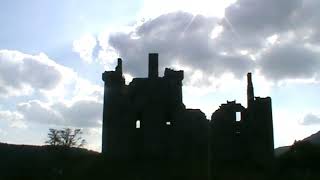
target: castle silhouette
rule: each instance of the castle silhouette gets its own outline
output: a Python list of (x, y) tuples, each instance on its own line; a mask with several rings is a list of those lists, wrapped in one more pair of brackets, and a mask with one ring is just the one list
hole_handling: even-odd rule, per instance
[(147, 162), (150, 166), (154, 166), (156, 162), (165, 162), (165, 166), (179, 166), (185, 168), (182, 170), (198, 178), (204, 179), (222, 172), (226, 169), (239, 168), (251, 166), (267, 168), (271, 166), (274, 153), (273, 128), (271, 101), (270, 97), (263, 98), (255, 97), (251, 74), (247, 73), (247, 108), (234, 101), (228, 101), (212, 114), (210, 122), (200, 109), (187, 109), (183, 103), (182, 92), (182, 81), (184, 77), (183, 71), (175, 71), (166, 67), (163, 78), (158, 76), (158, 54), (152, 52), (149, 56), (148, 78), (135, 78), (126, 86), (122, 71), (122, 61), (119, 57), (115, 71), (106, 71), (102, 74), (102, 78), (105, 83), (104, 90), (103, 124), (102, 147), (102, 154), (112, 159), (133, 161), (140, 165)]

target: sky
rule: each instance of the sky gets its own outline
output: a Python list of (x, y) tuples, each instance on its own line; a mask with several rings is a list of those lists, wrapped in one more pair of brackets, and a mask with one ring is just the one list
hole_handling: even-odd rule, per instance
[(103, 82), (100, 75), (106, 70), (114, 70), (118, 56), (123, 59), (124, 75), (127, 83), (134, 77), (147, 77), (147, 53), (159, 53), (160, 76), (166, 67), (184, 70), (183, 91), (183, 100), (187, 108), (200, 108), (210, 120), (212, 114), (220, 105), (228, 100), (235, 100), (246, 106), (246, 73), (252, 71), (255, 96), (272, 97), (273, 116), (275, 147), (289, 145), (320, 130), (320, 106), (319, 102), (320, 82), (320, 26), (319, 15), (320, 1), (316, 0), (191, 0), (138, 0), (134, 1), (116, 0), (58, 0), (54, 1), (46, 0), (1, 0), (0, 6), (0, 142), (19, 144), (43, 145), (46, 140), (49, 128), (82, 128), (87, 142), (86, 148), (101, 151), (101, 134), (103, 95)]

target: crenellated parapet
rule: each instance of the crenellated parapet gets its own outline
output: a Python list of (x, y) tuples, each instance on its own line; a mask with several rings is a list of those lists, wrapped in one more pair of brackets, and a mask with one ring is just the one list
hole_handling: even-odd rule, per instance
[(179, 70), (177, 71), (169, 68), (165, 68), (164, 77), (166, 79), (175, 80), (181, 82), (182, 82), (182, 81), (184, 78), (184, 72), (183, 70)]
[(102, 79), (107, 87), (114, 87), (123, 86), (125, 84), (125, 80), (122, 73), (122, 61), (119, 57), (118, 62), (118, 63), (115, 69), (115, 71), (105, 71), (102, 75)]

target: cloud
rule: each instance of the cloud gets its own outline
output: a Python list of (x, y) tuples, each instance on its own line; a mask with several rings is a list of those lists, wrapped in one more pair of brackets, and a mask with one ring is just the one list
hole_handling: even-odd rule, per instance
[(53, 110), (50, 106), (48, 106), (41, 102), (37, 100), (33, 100), (28, 102), (18, 104), (17, 109), (23, 116), (26, 121), (32, 122), (32, 121), (40, 123), (49, 124), (62, 124), (63, 122), (63, 117), (58, 112)]
[(108, 43), (103, 42), (101, 43), (108, 44), (124, 59), (124, 70), (133, 76), (146, 76), (147, 68), (147, 55), (151, 52), (158, 52), (160, 57), (160, 70), (168, 66), (178, 63), (183, 67), (188, 66), (195, 70), (203, 71), (204, 76), (219, 76), (226, 72), (231, 72), (237, 77), (242, 76), (254, 67), (253, 61), (247, 55), (240, 55), (235, 52), (224, 54), (218, 47), (215, 40), (211, 39), (212, 31), (215, 27), (219, 26), (217, 18), (211, 17), (206, 17), (201, 15), (193, 16), (192, 14), (183, 12), (176, 12), (163, 15), (151, 20), (147, 21), (140, 25), (135, 26), (131, 31), (123, 32), (117, 32), (109, 33), (108, 39)]
[(102, 113), (102, 111), (103, 103), (92, 100), (80, 100), (75, 102), (74, 101), (71, 105), (67, 105), (62, 103), (52, 105), (51, 107), (61, 113), (64, 119), (64, 122), (71, 125), (81, 127), (95, 127), (101, 125)]
[(260, 69), (262, 74), (270, 80), (278, 81), (294, 79), (308, 79), (318, 77), (319, 61), (319, 43), (317, 35), (319, 34), (318, 28), (320, 24), (316, 19), (320, 14), (316, 7), (320, 5), (318, 1), (314, 0), (286, 0), (282, 1), (272, 0), (268, 1), (258, 0), (239, 0), (226, 9), (226, 16), (221, 23), (224, 30), (216, 40), (227, 49), (242, 49), (246, 50), (257, 59), (256, 68)]
[(28, 98), (34, 98), (32, 92), (38, 92), (46, 97), (42, 100), (33, 100), (17, 104), (17, 111), (0, 111), (0, 118), (10, 122), (10, 126), (17, 127), (26, 127), (27, 122), (34, 122), (42, 124), (48, 124), (85, 127), (90, 126), (94, 127), (98, 125), (102, 115), (102, 95), (103, 91), (102, 87), (93, 84), (87, 80), (81, 78), (71, 69), (61, 65), (50, 59), (45, 54), (35, 55), (29, 55), (17, 51), (5, 50), (0, 50), (0, 96), (4, 97), (28, 95)]
[(237, 0), (225, 0), (221, 1), (203, 0), (199, 0), (195, 3), (187, 3), (186, 4), (184, 0), (151, 0), (153, 1), (148, 0), (144, 0), (143, 5), (141, 9), (140, 16), (144, 18), (152, 17), (156, 17), (160, 15), (172, 12), (179, 11), (184, 11), (189, 12), (196, 15), (196, 14), (200, 14), (208, 16), (223, 17), (224, 15), (224, 9), (229, 5), (235, 2)]
[(18, 112), (22, 114), (25, 121), (29, 122), (40, 123), (44, 124), (65, 126), (80, 127), (96, 127), (101, 125), (102, 113), (102, 103), (92, 100), (79, 100), (68, 104), (65, 102), (56, 102), (53, 104), (47, 104), (38, 100), (33, 100), (25, 103), (20, 103), (17, 108)]
[(288, 29), (288, 25), (290, 27), (295, 11), (302, 7), (302, 2), (299, 0), (281, 0), (283, 1), (271, 0), (267, 1), (261, 0), (238, 0), (237, 2), (231, 5), (227, 8), (225, 13), (226, 17), (231, 24), (235, 27), (239, 33), (249, 34), (253, 32), (269, 32), (273, 33), (274, 31), (278, 32), (282, 28)]
[[(235, 3), (230, 5), (225, 11), (225, 18), (222, 19), (220, 23), (223, 29), (219, 36), (215, 39), (220, 48), (226, 52), (231, 51), (246, 50), (248, 54), (254, 56), (256, 60), (262, 58), (267, 61), (269, 53), (264, 53), (265, 49), (271, 49), (275, 52), (279, 48), (286, 46), (297, 47), (294, 49), (299, 49), (298, 53), (302, 54), (302, 51), (309, 51), (305, 53), (310, 55), (310, 50), (305, 47), (310, 44), (319, 46), (318, 36), (319, 32), (318, 28), (320, 24), (316, 17), (320, 15), (318, 10), (314, 8), (320, 5), (318, 1), (314, 0), (306, 0), (302, 1), (298, 0), (286, 0), (282, 1), (272, 0), (268, 1), (258, 0), (239, 0)], [(301, 74), (297, 73), (297, 77), (292, 76), (289, 78), (300, 78)], [(283, 60), (283, 64), (288, 63), (289, 67), (291, 62)], [(267, 57), (262, 57), (262, 55), (266, 55)], [(266, 73), (269, 69), (265, 69)], [(278, 62), (282, 61), (279, 58)]]
[(35, 90), (51, 90), (57, 87), (64, 78), (63, 76), (67, 76), (72, 70), (68, 68), (62, 66), (49, 59), (46, 55), (42, 53), (38, 55), (31, 55), (22, 53), (18, 51), (6, 50), (0, 50), (0, 97), (18, 96), (31, 94)]
[(0, 97), (24, 96), (33, 99), (33, 96), (40, 96), (51, 102), (60, 101), (67, 99), (71, 100), (82, 99), (102, 99), (103, 86), (94, 84), (88, 80), (81, 77), (71, 68), (59, 64), (42, 53), (38, 55), (30, 55), (18, 51), (8, 50), (0, 50)]
[(282, 32), (294, 28), (295, 21), (294, 17), (297, 10), (299, 10), (302, 6), (301, 0), (284, 0), (280, 1), (276, 0), (238, 0), (237, 2), (229, 6), (225, 11), (225, 17), (222, 21), (225, 31), (223, 32), (222, 41), (229, 41), (233, 38), (233, 45), (242, 48), (251, 48), (255, 49), (260, 47), (263, 45), (264, 39), (276, 33)]
[(320, 117), (318, 115), (312, 114), (311, 113), (306, 115), (305, 116), (302, 122), (300, 123), (303, 125), (308, 125), (306, 126), (311, 125), (319, 125), (320, 123)]
[[(317, 77), (319, 67), (317, 46), (312, 47), (307, 45), (314, 43), (316, 34), (318, 34), (316, 27), (317, 22), (313, 20), (307, 23), (302, 21), (302, 17), (315, 17), (316, 10), (311, 7), (316, 4), (309, 0), (303, 3), (299, 0), (271, 1), (240, 0), (225, 9), (225, 18), (219, 18), (200, 15), (184, 12), (174, 12), (161, 15), (157, 17), (131, 26), (124, 31), (109, 31), (98, 41), (102, 48), (99, 55), (105, 55), (100, 60), (104, 61), (106, 66), (114, 66), (115, 53), (124, 59), (124, 71), (133, 76), (147, 76), (147, 54), (151, 52), (158, 52), (160, 60), (160, 72), (166, 67), (171, 67), (175, 64), (179, 64), (183, 68), (190, 68), (185, 80), (186, 84), (193, 82), (191, 78), (200, 74), (203, 78), (197, 82), (196, 87), (211, 83), (208, 79), (220, 78), (226, 73), (232, 73), (236, 79), (240, 79), (248, 72), (257, 70), (269, 80), (276, 81), (295, 79), (308, 79)], [(315, 12), (307, 13), (309, 9)]]
[(311, 49), (304, 46), (298, 43), (291, 42), (289, 43), (285, 43), (277, 44), (272, 47), (264, 52), (258, 62), (262, 72), (267, 78), (275, 80), (292, 79), (302, 79), (313, 78), (318, 74), (320, 66), (320, 62), (318, 59), (320, 58), (319, 54)]
[[(43, 94), (49, 98), (42, 100), (32, 100), (25, 102), (19, 103), (17, 106), (17, 110), (22, 116), (22, 120), (26, 122), (30, 122), (49, 125), (67, 126), (78, 127), (96, 127), (101, 125), (102, 114), (102, 110), (103, 88), (100, 86), (92, 84), (91, 82), (78, 76), (74, 76), (72, 80), (71, 84), (61, 84), (61, 89), (57, 91), (56, 90), (48, 91)], [(64, 94), (68, 94), (68, 96), (59, 96), (60, 93)]]
[(26, 124), (23, 120), (23, 116), (19, 113), (18, 112), (5, 110), (6, 111), (0, 111), (0, 121), (4, 122), (8, 122), (10, 127), (19, 128), (27, 128), (27, 126)]
[[(195, 76), (201, 72), (203, 79), (214, 78), (220, 78), (226, 73), (232, 73), (234, 77), (240, 79), (249, 71), (258, 71), (269, 80), (276, 81), (318, 78), (319, 62), (318, 64), (320, 42), (318, 36), (320, 32), (318, 28), (320, 24), (317, 18), (320, 14), (316, 8), (319, 2), (312, 0), (287, 0), (281, 1), (273, 0), (269, 1), (257, 0), (239, 0), (225, 9), (225, 17), (213, 17), (184, 12), (173, 12), (161, 15), (152, 19), (142, 21), (125, 29), (125, 31), (116, 30), (103, 33), (103, 38), (99, 38), (99, 43), (101, 47), (100, 58), (109, 69), (113, 69), (115, 56), (119, 55), (124, 61), (124, 71), (133, 76), (147, 76), (147, 54), (151, 52), (158, 52), (160, 56), (160, 73), (166, 67), (178, 64), (183, 68), (193, 69), (186, 76), (185, 84), (192, 83), (191, 76)], [(201, 86), (212, 82), (206, 80), (199, 80), (196, 86)]]
[(80, 127), (94, 127), (99, 126), (102, 116), (102, 110), (103, 88), (85, 79), (80, 77), (70, 68), (63, 66), (48, 58), (45, 54), (35, 55), (29, 55), (17, 51), (5, 50), (0, 50), (0, 96), (6, 97), (10, 100), (15, 96), (25, 95), (26, 99), (37, 99), (24, 102), (20, 102), (14, 98), (13, 101), (18, 103), (15, 111), (0, 111), (0, 118), (10, 120), (10, 126), (24, 127), (31, 122), (49, 125), (56, 125)]
[[(320, 6), (320, 2), (316, 0), (303, 0), (301, 8), (297, 11), (295, 13), (295, 22), (294, 24), (296, 28), (301, 28), (305, 30), (307, 30), (314, 36), (310, 37), (310, 41), (311, 40), (314, 38), (317, 40), (319, 40), (319, 38), (315, 36), (315, 35), (319, 33), (318, 28), (320, 24), (319, 20), (318, 19), (320, 13), (318, 7)], [(298, 22), (300, 26), (296, 26)]]
[(103, 86), (99, 85), (96, 85), (89, 81), (89, 80), (77, 77), (79, 78), (75, 79), (74, 86), (70, 91), (74, 91), (73, 92), (69, 94), (72, 94), (72, 101), (82, 100), (86, 99), (87, 100), (92, 100), (100, 102), (102, 102), (104, 90)]
[(95, 48), (97, 44), (97, 41), (95, 37), (89, 34), (86, 34), (79, 39), (74, 41), (73, 44), (73, 51), (79, 53), (80, 56), (83, 61), (87, 63), (91, 63), (93, 60), (93, 53)]

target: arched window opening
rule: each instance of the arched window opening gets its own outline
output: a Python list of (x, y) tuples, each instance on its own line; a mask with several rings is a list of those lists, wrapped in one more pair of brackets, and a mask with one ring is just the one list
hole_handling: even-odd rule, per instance
[(140, 122), (140, 120), (137, 120), (136, 123), (136, 128), (139, 129), (141, 125)]

